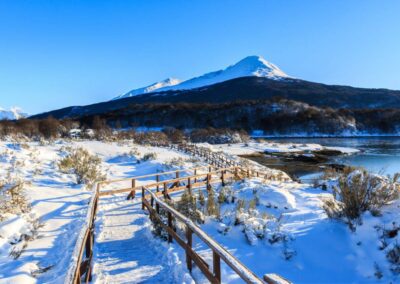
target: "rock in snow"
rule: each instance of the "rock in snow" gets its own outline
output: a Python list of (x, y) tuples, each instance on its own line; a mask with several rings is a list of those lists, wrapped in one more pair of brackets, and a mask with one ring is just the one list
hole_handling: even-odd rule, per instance
[(204, 75), (187, 80), (182, 82), (176, 79), (167, 79), (143, 88), (133, 90), (123, 95), (116, 97), (115, 99), (124, 98), (152, 92), (158, 92), (174, 90), (184, 90), (197, 88), (211, 85), (233, 79), (243, 77), (255, 76), (256, 77), (263, 77), (275, 80), (281, 80), (290, 77), (273, 64), (267, 61), (263, 57), (257, 56), (248, 56), (235, 64), (221, 70), (204, 74)]

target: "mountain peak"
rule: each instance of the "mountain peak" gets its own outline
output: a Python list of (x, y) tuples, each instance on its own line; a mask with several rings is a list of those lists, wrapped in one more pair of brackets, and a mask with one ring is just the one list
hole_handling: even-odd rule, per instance
[(172, 90), (184, 90), (198, 88), (207, 86), (233, 79), (243, 77), (264, 77), (275, 80), (283, 80), (281, 79), (291, 78), (275, 65), (269, 62), (262, 57), (253, 55), (246, 57), (235, 64), (221, 70), (204, 74), (204, 75), (190, 79), (176, 85), (158, 89), (157, 92)]
[(227, 68), (232, 68), (239, 69), (243, 72), (248, 72), (254, 76), (261, 77), (268, 77), (273, 79), (284, 78), (290, 77), (286, 74), (275, 65), (269, 62), (260, 56), (253, 55), (244, 58), (235, 64)]

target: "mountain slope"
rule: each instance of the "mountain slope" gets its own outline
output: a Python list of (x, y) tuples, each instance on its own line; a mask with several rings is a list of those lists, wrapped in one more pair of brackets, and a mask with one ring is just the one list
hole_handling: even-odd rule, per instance
[(205, 87), (195, 89), (149, 93), (127, 98), (85, 106), (78, 106), (65, 108), (33, 116), (35, 118), (42, 118), (51, 115), (57, 118), (71, 118), (97, 114), (101, 114), (125, 108), (131, 104), (154, 103), (167, 103), (172, 104), (180, 102), (189, 103), (220, 103), (236, 101), (265, 100), (275, 97), (279, 97), (306, 103), (312, 105), (336, 108), (365, 109), (392, 108), (400, 108), (400, 91), (396, 91), (384, 89), (377, 89), (357, 88), (345, 86), (328, 85), (310, 82), (297, 79), (285, 79), (277, 80), (261, 77), (242, 77)]
[(286, 78), (291, 78), (281, 70), (278, 67), (259, 56), (248, 56), (235, 64), (223, 69), (216, 71), (207, 73), (201, 76), (190, 79), (183, 82), (177, 79), (169, 78), (163, 81), (141, 88), (133, 90), (123, 95), (114, 98), (113, 100), (135, 96), (147, 93), (159, 92), (175, 90), (188, 90), (212, 85), (237, 78), (244, 77), (262, 77), (277, 80), (285, 79)]

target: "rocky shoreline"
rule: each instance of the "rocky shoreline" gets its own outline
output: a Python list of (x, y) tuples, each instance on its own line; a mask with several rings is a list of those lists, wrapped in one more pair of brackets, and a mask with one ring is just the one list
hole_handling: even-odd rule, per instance
[(343, 155), (345, 154), (339, 150), (329, 149), (322, 149), (322, 150), (294, 152), (257, 152), (252, 154), (240, 155), (240, 157), (249, 159), (268, 167), (284, 171), (293, 179), (298, 180), (300, 176), (321, 172), (328, 168), (334, 169), (339, 171), (343, 169), (346, 165), (332, 162), (333, 158)]

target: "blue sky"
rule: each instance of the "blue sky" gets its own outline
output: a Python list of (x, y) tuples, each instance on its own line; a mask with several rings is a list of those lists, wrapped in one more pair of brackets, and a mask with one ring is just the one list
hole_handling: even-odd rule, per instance
[(367, 87), (380, 87), (400, 89), (400, 1), (338, 0), (333, 1), (229, 0), (188, 0), (174, 1), (136, 0), (90, 1), (0, 0), (0, 107), (19, 106), (31, 114), (71, 105), (80, 105), (107, 100), (130, 90), (170, 77), (185, 79), (225, 67), (249, 55), (261, 55), (278, 66), (289, 75), (316, 82)]

